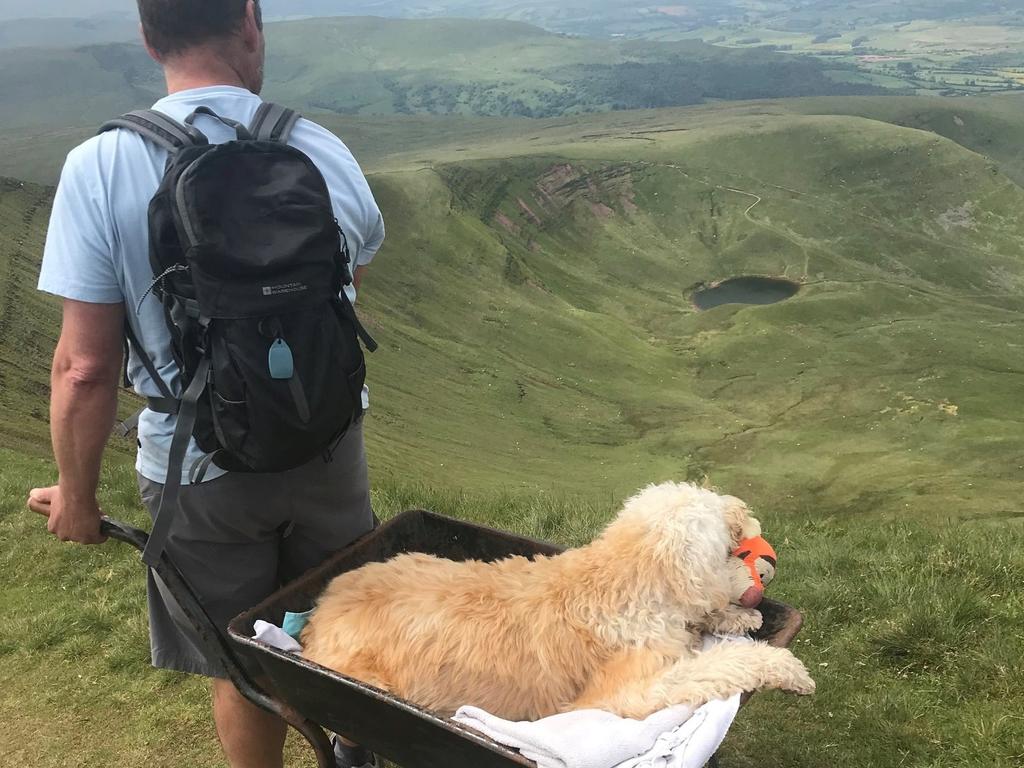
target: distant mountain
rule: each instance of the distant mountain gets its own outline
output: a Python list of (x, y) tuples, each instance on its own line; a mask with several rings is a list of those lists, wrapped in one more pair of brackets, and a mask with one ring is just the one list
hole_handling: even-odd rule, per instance
[[(373, 16), (392, 18), (483, 18), (522, 21), (557, 32), (598, 37), (622, 36), (655, 39), (672, 39), (690, 35), (715, 40), (719, 31), (736, 25), (755, 31), (805, 32), (811, 30), (827, 33), (873, 24), (900, 24), (915, 20), (973, 19), (995, 25), (1024, 20), (1024, 10), (1001, 0), (859, 0), (854, 4), (833, 0), (792, 0), (755, 4), (740, 0), (691, 0), (687, 2), (639, 0), (457, 0), (262, 0), (265, 17), (270, 21), (316, 17)], [(101, 14), (135, 22), (137, 18), (135, 0), (0, 0), (0, 22), (18, 19), (89, 19)], [(58, 44), (67, 34), (60, 27), (54, 28), (56, 43), (44, 40), (39, 44)], [(111, 42), (125, 39), (116, 35), (76, 42)]]
[(0, 49), (39, 47), (72, 47), (104, 43), (137, 41), (139, 36), (138, 21), (126, 15), (114, 14), (105, 14), (87, 18), (73, 18), (19, 19), (0, 21)]
[(109, 44), (72, 49), (35, 48), (0, 50), (0, 104), (4, 105), (0, 117), (0, 129), (36, 126), (59, 128), (94, 124), (108, 116), (151, 103), (157, 98), (163, 85), (159, 70), (139, 44)]
[(732, 2), (720, 2), (716, 0), (697, 0), (681, 6), (668, 2), (662, 5), (644, 0), (568, 0), (561, 2), (546, 0), (427, 0), (423, 3), (406, 0), (354, 0), (350, 2), (338, 0), (265, 0), (264, 4), (269, 17), (308, 16), (369, 15), (401, 18), (429, 18), (454, 17), (504, 19), (527, 22), (553, 31), (602, 37), (625, 33), (640, 33), (650, 28), (652, 19), (656, 26), (695, 28), (712, 24), (718, 19), (742, 16)]
[[(697, 104), (707, 99), (741, 99), (874, 93), (874, 87), (833, 82), (814, 59), (773, 53), (763, 49), (724, 49), (690, 41), (671, 43), (590, 40), (556, 35), (523, 23), (481, 20), (386, 20), (378, 18), (345, 18), (275, 23), (270, 34), (267, 95), (306, 110), (350, 114), (453, 114), (538, 117), (584, 112)], [(0, 128), (84, 126), (101, 121), (118, 111), (149, 104), (159, 96), (163, 84), (158, 70), (140, 45), (110, 44), (69, 49), (32, 48), (0, 50), (0, 104)]]

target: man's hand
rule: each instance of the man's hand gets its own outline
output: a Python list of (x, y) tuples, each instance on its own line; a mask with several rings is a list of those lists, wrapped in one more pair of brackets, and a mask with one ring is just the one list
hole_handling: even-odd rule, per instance
[(70, 504), (65, 501), (58, 485), (48, 488), (37, 488), (30, 492), (28, 502), (29, 509), (48, 518), (47, 530), (62, 541), (86, 544), (99, 544), (107, 540), (100, 532), (100, 522), (102, 515), (95, 498), (86, 503)]

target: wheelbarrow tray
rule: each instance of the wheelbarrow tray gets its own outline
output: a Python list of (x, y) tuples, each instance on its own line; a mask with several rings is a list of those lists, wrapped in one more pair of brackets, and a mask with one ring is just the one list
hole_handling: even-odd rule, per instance
[[(372, 562), (383, 562), (405, 552), (420, 552), (458, 561), (471, 560), (493, 561), (515, 555), (530, 557), (559, 554), (563, 547), (422, 511), (409, 511), (393, 518), (290, 585), (286, 586), (259, 605), (231, 621), (229, 635), (240, 655), (258, 664), (265, 675), (272, 695), (310, 720), (359, 743), (406, 768), (488, 768), (535, 767), (530, 760), (472, 730), (390, 694), (289, 653), (285, 653), (253, 639), (255, 621), (262, 620), (281, 625), (285, 613), (309, 611), (334, 577)], [(756, 637), (783, 648), (789, 645), (800, 629), (802, 618), (793, 608), (766, 599), (760, 607), (765, 622)]]

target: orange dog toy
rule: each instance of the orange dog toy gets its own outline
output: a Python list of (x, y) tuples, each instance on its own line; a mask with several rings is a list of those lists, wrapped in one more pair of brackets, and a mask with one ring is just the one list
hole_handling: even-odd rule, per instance
[(742, 541), (734, 551), (733, 555), (743, 561), (751, 577), (752, 585), (743, 595), (740, 603), (746, 607), (754, 607), (760, 603), (764, 590), (775, 576), (777, 564), (777, 555), (771, 545), (761, 536), (756, 536)]

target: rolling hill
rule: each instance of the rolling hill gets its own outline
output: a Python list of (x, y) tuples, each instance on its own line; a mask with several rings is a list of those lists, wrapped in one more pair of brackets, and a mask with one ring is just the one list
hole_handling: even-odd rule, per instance
[[(370, 166), (396, 168), (418, 162), (433, 163), (441, 156), (453, 160), (480, 153), (481, 146), (514, 147), (525, 133), (539, 141), (568, 143), (598, 127), (598, 135), (631, 134), (646, 121), (689, 123), (704, 114), (706, 119), (761, 116), (765, 121), (792, 115), (847, 115), (933, 133), (949, 139), (997, 164), (1003, 173), (1024, 186), (1024, 99), (1017, 96), (989, 96), (966, 99), (895, 96), (874, 97), (856, 96), (767, 100), (645, 113), (636, 110), (600, 116), (572, 115), (548, 119), (498, 119), (487, 117), (415, 115), (339, 115), (306, 110), (341, 136)], [(0, 134), (0, 175), (47, 184), (56, 183), (65, 153), (96, 130), (96, 121), (76, 125), (54, 122), (34, 128), (11, 129)], [(159, 92), (157, 82), (151, 82), (148, 98), (155, 99)], [(642, 132), (634, 140), (644, 141)]]
[(922, 98), (908, 99), (894, 98), (810, 99), (792, 103), (794, 110), (811, 114), (852, 114), (900, 126), (932, 132), (950, 139), (999, 163), (1001, 170), (1024, 186), (1024, 99), (1015, 95), (964, 99)]
[[(395, 227), (365, 299), (365, 311), (389, 343), (375, 358), (381, 466), (416, 466), (416, 476), (442, 484), (454, 461), (467, 485), (543, 488), (565, 483), (563, 463), (578, 467), (579, 488), (619, 495), (644, 478), (714, 475), (778, 501), (798, 486), (832, 511), (968, 515), (1013, 509), (1019, 429), (1013, 407), (1017, 368), (1013, 363), (1024, 275), (1018, 215), (1024, 192), (984, 158), (936, 135), (855, 117), (765, 113), (747, 105), (583, 118), (569, 126), (513, 123), (476, 144), (429, 146), (424, 122), (400, 155), (377, 161), (374, 187)], [(799, 299), (754, 311), (729, 306), (701, 314), (689, 305), (690, 286), (745, 274), (784, 275), (803, 284)], [(436, 386), (446, 395), (427, 412), (413, 404)], [(985, 498), (967, 489), (985, 479)], [(423, 460), (440, 451), (446, 461)]]
[(47, 361), (52, 354), (60, 319), (59, 306), (34, 291), (53, 190), (8, 179), (0, 179), (0, 230), (3, 234), (0, 244), (0, 337), (5, 340), (0, 344), (0, 411), (4, 425), (2, 443), (5, 448), (36, 453), (49, 447), (45, 431), (48, 418), (49, 371)]
[[(539, 117), (581, 112), (694, 104), (707, 100), (874, 93), (878, 88), (834, 82), (817, 61), (759, 50), (729, 50), (690, 41), (655, 44), (570, 38), (517, 22), (438, 19), (410, 21), (373, 18), (347, 18), (278, 23), (270, 31), (267, 95), (304, 109), (345, 114), (459, 114)], [(160, 73), (139, 44), (108, 44), (63, 49), (23, 48), (0, 50), (1, 131), (96, 125), (121, 110), (151, 105), (163, 88)]]

